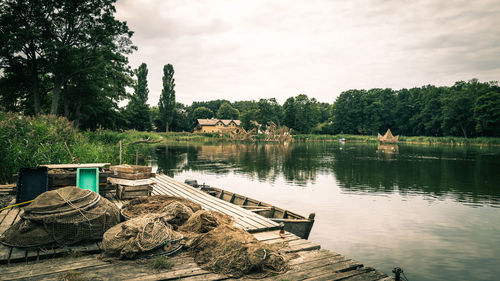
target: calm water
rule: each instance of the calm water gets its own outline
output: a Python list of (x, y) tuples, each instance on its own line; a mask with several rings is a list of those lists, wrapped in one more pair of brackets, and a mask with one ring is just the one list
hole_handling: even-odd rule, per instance
[(189, 178), (244, 195), (291, 210), (306, 216), (312, 212), (316, 212), (316, 221), (310, 236), (311, 241), (321, 244), (323, 248), (338, 252), (389, 274), (395, 266), (402, 267), (410, 280), (500, 280), (500, 148), (402, 145), (391, 147), (380, 147), (376, 145), (327, 143), (300, 143), (285, 147), (273, 145), (216, 145), (176, 144), (156, 147), (153, 157), (157, 159), (159, 171), (170, 175), (181, 181)]

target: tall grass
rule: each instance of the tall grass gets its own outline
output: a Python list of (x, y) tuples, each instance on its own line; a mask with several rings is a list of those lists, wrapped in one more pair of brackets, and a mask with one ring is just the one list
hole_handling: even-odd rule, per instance
[(43, 115), (36, 117), (24, 116), (12, 113), (0, 113), (0, 183), (10, 182), (12, 174), (22, 167), (35, 167), (42, 164), (79, 163), (91, 163), (108, 162), (114, 164), (119, 164), (119, 140), (123, 141), (122, 158), (123, 163), (135, 163), (137, 152), (143, 161), (144, 155), (150, 155), (152, 147), (145, 145), (128, 145), (139, 139), (160, 139), (159, 135), (153, 133), (131, 132), (116, 132), (105, 130), (99, 130), (95, 132), (79, 132), (74, 128), (73, 123), (64, 118), (51, 115)]

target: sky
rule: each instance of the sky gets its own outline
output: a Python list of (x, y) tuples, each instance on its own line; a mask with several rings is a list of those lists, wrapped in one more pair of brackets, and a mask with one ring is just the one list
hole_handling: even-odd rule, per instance
[(322, 102), (333, 103), (342, 92), (351, 89), (390, 88), (396, 89), (416, 87), (425, 85), (450, 86), (456, 81), (476, 78), (483, 82), (500, 80), (500, 0), (447, 1), (429, 0), (418, 1), (394, 0), (302, 0), (213, 0), (209, 1), (145, 0), (118, 0), (116, 6), (118, 19), (126, 22), (134, 34), (132, 41), (139, 49), (129, 56), (130, 64), (134, 69), (144, 62), (148, 67), (149, 104), (157, 105), (162, 87), (163, 66), (169, 63), (174, 66), (176, 101), (189, 105), (194, 101), (225, 99), (232, 101), (276, 98), (281, 104), (289, 97), (305, 94)]

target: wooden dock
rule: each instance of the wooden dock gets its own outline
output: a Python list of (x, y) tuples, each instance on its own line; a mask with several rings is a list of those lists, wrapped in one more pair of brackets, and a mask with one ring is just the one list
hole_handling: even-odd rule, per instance
[[(110, 261), (101, 258), (101, 246), (99, 241), (76, 246), (38, 250), (28, 250), (0, 245), (0, 280), (49, 280), (62, 279), (72, 276), (76, 281), (79, 277), (86, 280), (232, 280), (232, 278), (201, 269), (187, 253), (183, 252), (171, 257), (172, 268), (158, 271), (152, 270), (144, 260)], [(377, 280), (386, 281), (394, 279), (374, 269), (363, 265), (340, 254), (326, 250), (321, 250), (319, 245), (307, 240), (302, 239), (291, 233), (286, 233), (284, 240), (279, 235), (278, 230), (279, 226), (274, 222), (257, 214), (216, 198), (190, 186), (176, 181), (166, 175), (157, 175), (154, 194), (164, 194), (181, 196), (200, 204), (207, 209), (214, 210), (234, 216), (236, 225), (243, 228), (250, 232), (260, 241), (271, 244), (276, 243), (285, 243), (285, 252), (294, 253), (295, 257), (289, 261), (289, 270), (283, 274), (263, 278), (263, 280), (345, 280), (352, 281)], [(0, 212), (0, 234), (19, 219), (23, 208), (11, 208)], [(111, 201), (121, 208), (123, 203), (114, 196), (110, 196)], [(255, 280), (244, 277), (237, 280)], [(81, 253), (76, 256), (75, 252)]]

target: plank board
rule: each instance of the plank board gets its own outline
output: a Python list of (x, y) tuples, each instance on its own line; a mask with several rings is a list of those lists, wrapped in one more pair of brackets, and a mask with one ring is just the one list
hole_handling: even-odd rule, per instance
[(133, 180), (123, 179), (108, 177), (107, 181), (111, 183), (112, 184), (126, 186), (139, 186), (155, 184), (155, 181), (151, 179), (145, 179)]
[(202, 191), (183, 183), (177, 181), (165, 175), (157, 175), (156, 180), (158, 184), (155, 188), (158, 194), (165, 194), (178, 196), (186, 198), (201, 205), (206, 209), (218, 211), (234, 217), (240, 224), (244, 225), (246, 230), (250, 232), (257, 232), (275, 229), (279, 229), (279, 225), (269, 219), (263, 217), (250, 211), (225, 201), (209, 195)]
[(22, 208), (17, 207), (13, 207), (8, 209), (9, 211), (7, 215), (4, 218), (1, 224), (0, 225), (0, 234), (3, 234), (14, 222), (16, 220), (21, 209)]
[(39, 165), (42, 167), (46, 167), (50, 169), (67, 169), (86, 168), (103, 168), (103, 167), (111, 165), (111, 163), (89, 163), (85, 164), (53, 164)]

